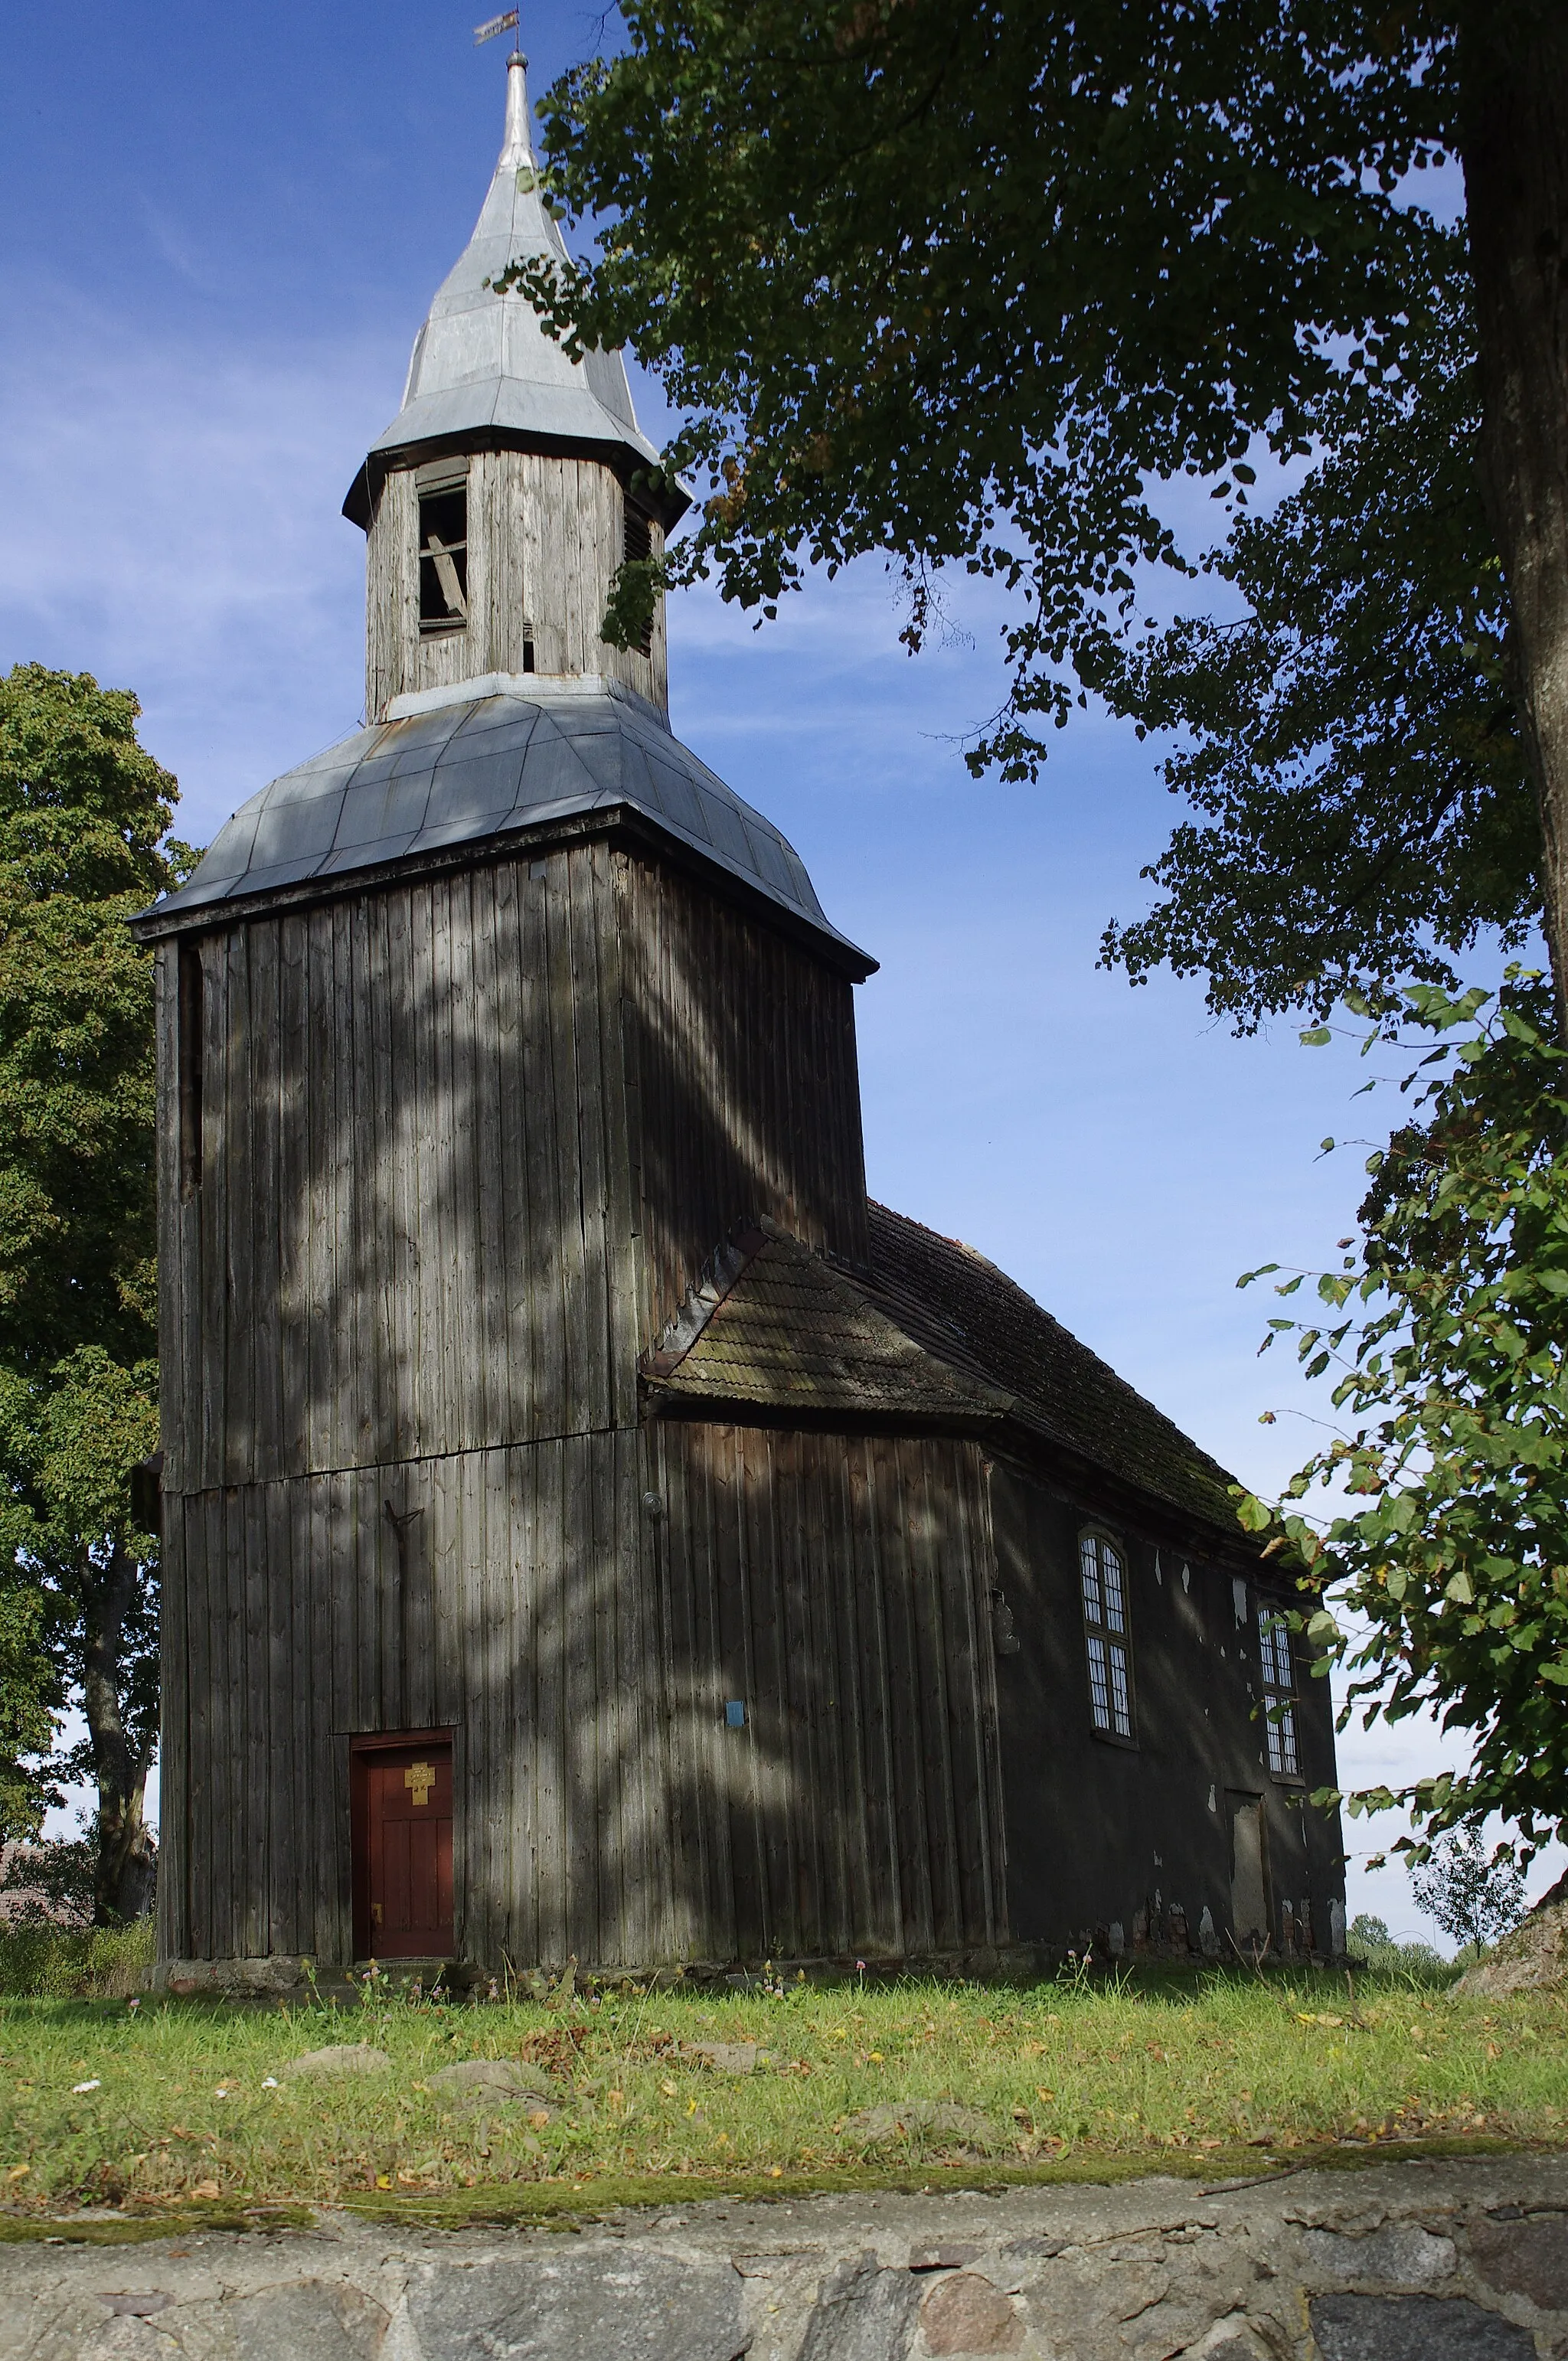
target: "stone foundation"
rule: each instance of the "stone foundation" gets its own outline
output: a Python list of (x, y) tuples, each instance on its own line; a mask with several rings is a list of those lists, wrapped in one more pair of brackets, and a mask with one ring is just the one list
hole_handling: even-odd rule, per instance
[(897, 2361), (994, 2355), (1036, 2361), (1539, 2361), (1568, 2355), (1568, 2158), (1538, 2155), (1290, 2172), (1212, 2185), (1160, 2177), (1110, 2189), (1082, 2186), (979, 2194), (836, 2196), (764, 2203), (707, 2202), (585, 2222), (576, 2238), (544, 2231), (430, 2233), (400, 2226), (391, 2207), (376, 2222), (326, 2213), (311, 2232), (197, 2233), (126, 2247), (11, 2245), (5, 2251), (0, 2361), (471, 2361), (499, 2353), (564, 2361)]

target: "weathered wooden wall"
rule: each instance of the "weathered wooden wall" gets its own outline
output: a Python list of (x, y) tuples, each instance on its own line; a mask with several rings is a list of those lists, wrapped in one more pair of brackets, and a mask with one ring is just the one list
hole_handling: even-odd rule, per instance
[(203, 1177), (200, 1191), (162, 1191), (166, 1485), (184, 1491), (603, 1428), (635, 1419), (632, 1247), (618, 981), (615, 857), (602, 842), (554, 854), (539, 878), (515, 860), (255, 918), (198, 939), (203, 975)]
[(845, 975), (809, 957), (765, 923), (717, 898), (679, 871), (638, 861), (625, 868), (620, 959), (639, 1188), (642, 1205), (644, 1315), (652, 1337), (742, 1213), (754, 1207), (812, 1246), (863, 1262), (867, 1252), (865, 1177), (852, 988)]
[[(645, 1492), (663, 1480), (641, 1466), (637, 1359), (738, 1220), (760, 1213), (846, 1248), (864, 1234), (850, 987), (841, 976), (690, 877), (598, 839), (230, 922), (159, 947), (160, 1262), (165, 1461), (164, 1950), (177, 1957), (296, 1950), (342, 1958), (347, 1943), (347, 1733), (455, 1724), (460, 1788), (459, 1877), (466, 1942), (489, 1959), (711, 1956), (715, 1938), (710, 1871), (669, 1862), (673, 1728), (721, 1680), (673, 1643), (654, 1578)], [(201, 961), (201, 1180), (181, 1186), (180, 957)], [(798, 1499), (767, 1510), (740, 1445), (733, 1474), (709, 1486), (748, 1525), (808, 1514)], [(726, 1904), (721, 1928), (797, 1925), (781, 1902)], [(838, 1898), (822, 1920), (844, 1933), (845, 1835), (839, 1836)], [(846, 1569), (876, 1554), (869, 1528), (839, 1550)], [(867, 1870), (864, 1888), (890, 1927), (900, 1913)], [(808, 1774), (793, 1757), (757, 1808)], [(948, 1897), (930, 1924), (958, 1924)]]
[[(367, 540), (367, 715), (378, 719), (391, 698), (407, 691), (455, 683), (492, 671), (523, 673), (526, 622), (532, 634), (535, 668), (542, 673), (605, 675), (622, 681), (663, 708), (667, 705), (667, 655), (663, 599), (658, 602), (649, 655), (612, 647), (598, 638), (609, 587), (624, 554), (624, 494), (612, 470), (598, 461), (508, 450), (473, 453), (468, 461), (467, 627), (421, 639), (419, 617), (416, 469), (393, 469), (381, 490)], [(663, 548), (662, 528), (649, 520), (653, 555)]]
[[(981, 1468), (971, 1446), (686, 1428), (609, 1433), (178, 1496), (166, 1503), (165, 1694), (184, 1707), (165, 1724), (159, 1908), (165, 1957), (349, 1956), (348, 1731), (455, 1727), (456, 1933), (464, 1956), (485, 1962), (617, 1964), (792, 1956), (901, 1956), (994, 1943), (1002, 1930), (1000, 1812), (992, 1670), (983, 1619), (990, 1561)], [(747, 1700), (746, 1728), (724, 1725), (729, 1697)]]
[(453, 1725), (457, 1801), (455, 1837), (460, 1938), (466, 1954), (490, 1961), (667, 1956), (669, 1883), (658, 1804), (657, 1652), (651, 1590), (641, 1571), (640, 1438), (628, 1431), (184, 1496), (166, 1504), (166, 1692), (187, 1702), (183, 1723), (165, 1729), (161, 1936), (167, 1956), (225, 1957), (301, 1951), (334, 1960), (351, 1957), (347, 1732)]
[(161, 1255), (167, 1488), (197, 1489), (636, 1423), (636, 1359), (737, 1220), (760, 1213), (849, 1250), (863, 1236), (864, 1200), (850, 987), (839, 975), (694, 883), (596, 841), (252, 918), (192, 939), (203, 968), (203, 1184), (182, 1197), (178, 1169), (176, 947), (163, 950)]
[[(718, 1957), (907, 1957), (972, 1950), (1006, 1940), (1005, 1862), (989, 1603), (992, 1562), (983, 1465), (978, 1445), (948, 1440), (850, 1436), (670, 1422), (650, 1432), (663, 1513), (656, 1536), (666, 1622), (669, 1836), (690, 1941), (701, 1927)], [(746, 1704), (746, 1727), (729, 1729), (722, 1709), (730, 1697)]]
[[(1312, 1920), (1320, 1944), (1327, 1943), (1330, 1905), (1344, 1896), (1338, 1822), (1306, 1803), (1311, 1790), (1334, 1784), (1332, 1705), (1327, 1684), (1299, 1677), (1296, 1709), (1303, 1776), (1291, 1781), (1266, 1768), (1255, 1624), (1255, 1566), (1150, 1531), (1130, 1502), (1111, 1516), (999, 1464), (989, 1486), (997, 1584), (1006, 1596), (1017, 1647), (998, 1662), (1000, 1727), (1009, 1836), (1009, 1913), (1015, 1939), (1068, 1946), (1118, 1919), (1130, 1949), (1140, 1919), (1146, 1927), (1176, 1905), (1194, 1941), (1206, 1907), (1227, 1958), (1231, 1904), (1231, 1825), (1226, 1795), (1263, 1798), (1276, 1895), (1275, 1943), (1282, 1943), (1281, 1903)], [(1124, 1561), (1135, 1743), (1128, 1744), (1095, 1731), (1091, 1711), (1079, 1554), (1080, 1533), (1089, 1528), (1112, 1535)], [(1059, 1754), (1082, 1767), (1079, 1777), (1063, 1780)], [(1041, 1731), (1054, 1733), (1056, 1752), (1041, 1751)]]

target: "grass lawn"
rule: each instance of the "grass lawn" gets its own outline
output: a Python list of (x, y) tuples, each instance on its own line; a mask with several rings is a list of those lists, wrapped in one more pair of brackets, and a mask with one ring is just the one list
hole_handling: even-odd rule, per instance
[[(1119, 1985), (977, 1986), (916, 1982), (720, 1993), (694, 1989), (616, 1992), (554, 2004), (389, 2001), (279, 2010), (59, 1996), (0, 1998), (0, 2180), (10, 2232), (71, 2205), (207, 2209), (328, 2201), (540, 2213), (649, 2196), (973, 2180), (1091, 2178), (1171, 2167), (1214, 2175), (1416, 2142), (1550, 2144), (1568, 2139), (1568, 1995), (1474, 2003), (1410, 1978), (1341, 1975), (1200, 1971), (1133, 1975)], [(441, 2068), (467, 2058), (524, 2060), (550, 2077), (554, 2102), (462, 2104), (430, 2084)], [(289, 2061), (327, 2044), (373, 2043), (391, 2062), (362, 2078), (291, 2078)], [(761, 2045), (751, 2071), (727, 2071), (697, 2054), (711, 2043)]]

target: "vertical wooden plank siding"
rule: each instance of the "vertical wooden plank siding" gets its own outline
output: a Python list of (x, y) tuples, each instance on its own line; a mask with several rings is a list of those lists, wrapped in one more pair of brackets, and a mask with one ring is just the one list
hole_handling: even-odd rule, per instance
[[(181, 1203), (172, 1165), (164, 1183), (165, 1378), (171, 1489), (248, 1481), (634, 1423), (637, 1359), (739, 1221), (767, 1213), (811, 1244), (863, 1253), (863, 1182), (849, 985), (838, 974), (675, 873), (630, 863), (601, 843), (215, 930), (203, 939), (207, 1150), (199, 1202)], [(839, 1129), (798, 1117), (838, 1066)], [(178, 1013), (162, 1019), (171, 1071)]]
[[(598, 636), (611, 582), (624, 555), (624, 495), (611, 468), (597, 460), (504, 451), (472, 455), (468, 463), (468, 622), (463, 630), (421, 638), (418, 608), (418, 504), (414, 468), (394, 469), (383, 486), (367, 539), (367, 713), (378, 719), (392, 697), (410, 690), (455, 684), (491, 672), (522, 675), (530, 637), (540, 674), (597, 675), (620, 680), (662, 708), (667, 704), (667, 661), (663, 600), (658, 600), (649, 654), (611, 647)], [(663, 530), (650, 519), (652, 555), (663, 551)]]
[[(665, 1533), (656, 1560), (646, 1551), (643, 1447), (624, 1431), (447, 1457), (431, 1466), (408, 1554), (429, 1568), (407, 1612), (377, 1618), (378, 1593), (398, 1600), (397, 1549), (378, 1500), (384, 1471), (276, 1480), (181, 1500), (170, 1551), (168, 1647), (178, 1653), (191, 1732), (171, 1744), (165, 1773), (171, 1845), (164, 1937), (174, 1955), (343, 1954), (347, 1940), (345, 1828), (339, 1761), (350, 1728), (457, 1726), (465, 1738), (459, 1938), (468, 1955), (493, 1963), (630, 1965), (674, 1958), (909, 1957), (978, 1949), (1004, 1940), (997, 1763), (982, 1609), (991, 1576), (977, 1447), (946, 1441), (883, 1441), (688, 1425), (657, 1437)], [(951, 1782), (911, 1780), (882, 1733), (917, 1729), (928, 1746), (938, 1719), (962, 1765)], [(228, 1572), (234, 1596), (217, 1614), (186, 1611), (187, 1558)], [(867, 1642), (891, 1589), (925, 1643), (903, 1655)], [(876, 1566), (873, 1540), (923, 1499), (923, 1546)], [(746, 1728), (725, 1727), (725, 1697), (745, 1698)], [(811, 1583), (804, 1548), (762, 1538), (810, 1532)], [(354, 1664), (354, 1699), (338, 1693), (345, 1662)]]
[(190, 1504), (176, 1494), (168, 1499), (160, 1552), (160, 1666), (163, 1706), (159, 1753), (160, 1812), (159, 1872), (156, 1895), (157, 1939), (160, 1957), (191, 1956), (191, 1757), (189, 1673), (191, 1640), (186, 1592), (186, 1522)]
[[(179, 1174), (177, 957), (159, 953), (166, 1542), (163, 1948), (172, 1957), (348, 1949), (348, 1734), (451, 1724), (460, 1732), (459, 1939), (473, 1957), (555, 1965), (773, 1956), (914, 1956), (996, 1943), (1004, 1931), (989, 1630), (990, 1532), (973, 1445), (640, 1422), (637, 1358), (739, 1221), (767, 1213), (812, 1244), (864, 1254), (863, 1175), (850, 985), (806, 952), (680, 873), (593, 841), (214, 927), (203, 938), (203, 1179), (182, 1199)], [(746, 1700), (744, 1727), (725, 1725), (728, 1697)]]
[(674, 869), (632, 862), (619, 947), (629, 1037), (627, 1056), (638, 1115), (646, 1323), (656, 1334), (738, 1222), (765, 1213), (812, 1247), (829, 1247), (853, 1263), (867, 1257), (865, 1188), (851, 986), (843, 976)]
[[(977, 1446), (950, 1441), (850, 1438), (680, 1424), (658, 1437), (669, 1533), (663, 1549), (672, 1729), (679, 1735), (682, 1690), (715, 1741), (706, 1762), (695, 1747), (669, 1756), (676, 1899), (691, 1924), (713, 1927), (727, 1899), (737, 1914), (736, 1951), (789, 1956), (907, 1956), (989, 1947), (1005, 1938), (1000, 1837), (1000, 1781), (989, 1673), (990, 1543)], [(960, 1748), (974, 1774), (952, 1795), (923, 1753), (938, 1738)], [(783, 1580), (774, 1536), (808, 1533), (814, 1579)], [(691, 1598), (707, 1583), (718, 1598), (717, 1628), (700, 1637)], [(724, 1728), (723, 1698), (746, 1700), (746, 1729)], [(721, 1861), (726, 1895), (716, 1894), (713, 1864)]]

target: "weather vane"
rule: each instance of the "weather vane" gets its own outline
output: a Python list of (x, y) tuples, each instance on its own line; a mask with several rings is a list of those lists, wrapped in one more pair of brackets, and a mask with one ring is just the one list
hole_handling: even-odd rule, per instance
[(474, 29), (475, 46), (479, 46), (506, 30), (519, 28), (520, 12), (515, 7), (485, 22)]

